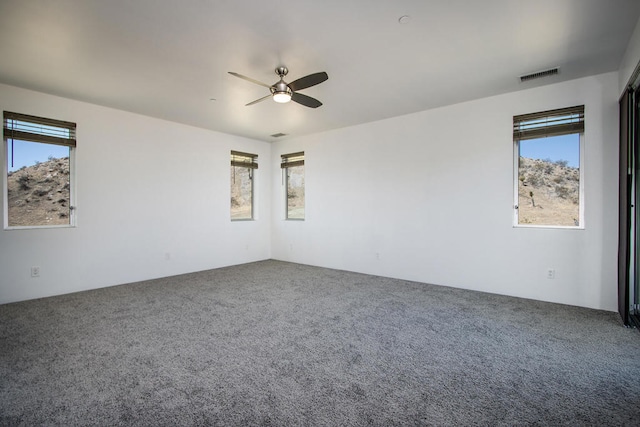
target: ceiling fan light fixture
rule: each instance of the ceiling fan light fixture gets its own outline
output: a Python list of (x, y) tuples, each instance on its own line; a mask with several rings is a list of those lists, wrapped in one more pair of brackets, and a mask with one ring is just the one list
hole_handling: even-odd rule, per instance
[(274, 92), (273, 96), (273, 100), (278, 103), (286, 103), (290, 101), (291, 101), (291, 95), (290, 91), (288, 92), (284, 91), (286, 92)]

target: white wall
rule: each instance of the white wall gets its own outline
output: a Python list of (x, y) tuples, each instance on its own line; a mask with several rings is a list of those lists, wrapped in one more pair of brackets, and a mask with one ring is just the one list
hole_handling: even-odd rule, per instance
[[(277, 259), (476, 290), (609, 310), (617, 310), (617, 113), (618, 73), (615, 72), (460, 104), (376, 122), (275, 143), (272, 152), (273, 163), (277, 164), (280, 154), (305, 150), (307, 216), (304, 222), (284, 220), (281, 172), (273, 168), (272, 256)], [(513, 163), (512, 116), (520, 114), (571, 106), (585, 104), (585, 230), (513, 228)], [(548, 267), (556, 270), (555, 280), (545, 278)]]
[[(7, 86), (0, 84), (0, 109), (76, 122), (78, 146), (76, 151), (77, 227), (58, 229), (0, 230), (0, 303), (53, 295), (208, 269), (270, 258), (270, 224), (271, 188), (270, 147), (267, 143), (205, 130)], [(231, 149), (259, 154), (259, 170), (256, 176), (257, 221), (230, 222), (229, 154)], [(41, 267), (41, 278), (30, 278), (30, 266)]]
[(619, 83), (618, 94), (622, 94), (630, 82), (629, 81), (636, 67), (640, 62), (640, 18), (636, 24), (636, 26), (628, 44), (619, 69)]

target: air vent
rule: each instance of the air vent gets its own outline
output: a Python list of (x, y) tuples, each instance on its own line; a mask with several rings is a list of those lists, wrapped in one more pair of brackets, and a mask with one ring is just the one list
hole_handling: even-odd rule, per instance
[(554, 68), (529, 74), (527, 75), (520, 76), (520, 78), (521, 82), (525, 82), (531, 80), (545, 77), (549, 76), (556, 75), (559, 73), (559, 67), (555, 67), (557, 68)]
[(269, 136), (276, 138), (282, 137), (288, 135), (284, 133), (276, 133)]

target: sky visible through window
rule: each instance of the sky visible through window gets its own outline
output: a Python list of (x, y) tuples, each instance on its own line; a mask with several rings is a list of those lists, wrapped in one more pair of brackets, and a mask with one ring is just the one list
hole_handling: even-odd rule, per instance
[(69, 156), (69, 147), (60, 145), (34, 142), (12, 139), (8, 137), (13, 129), (19, 131), (61, 138), (70, 138), (70, 132), (69, 128), (48, 125), (20, 120), (5, 118), (4, 127), (7, 140), (7, 170), (11, 172), (40, 163), (44, 162), (52, 158), (63, 158)]
[(18, 170), (24, 167), (32, 166), (39, 162), (44, 162), (50, 158), (63, 158), (69, 156), (69, 147), (50, 144), (13, 140), (8, 139), (7, 142), (7, 170), (10, 172)]
[(525, 140), (521, 140), (519, 143), (521, 157), (544, 160), (549, 159), (553, 161), (563, 160), (567, 161), (567, 166), (578, 168), (579, 164), (580, 151), (579, 146), (579, 134), (573, 134), (565, 135), (541, 138)]

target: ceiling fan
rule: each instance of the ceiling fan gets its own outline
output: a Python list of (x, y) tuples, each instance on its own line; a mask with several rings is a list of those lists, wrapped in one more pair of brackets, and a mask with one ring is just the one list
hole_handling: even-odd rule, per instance
[(308, 75), (298, 79), (290, 83), (286, 83), (283, 79), (288, 74), (288, 70), (285, 66), (280, 66), (275, 69), (275, 73), (280, 77), (279, 81), (272, 85), (269, 85), (253, 79), (234, 72), (229, 72), (229, 74), (256, 84), (269, 88), (271, 94), (246, 104), (248, 106), (258, 103), (272, 97), (275, 102), (281, 103), (285, 103), (292, 100), (302, 105), (312, 108), (317, 108), (323, 104), (320, 101), (312, 97), (298, 93), (297, 91), (314, 86), (327, 80), (328, 76), (326, 72), (320, 72)]

